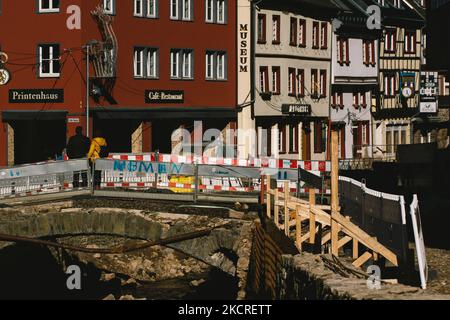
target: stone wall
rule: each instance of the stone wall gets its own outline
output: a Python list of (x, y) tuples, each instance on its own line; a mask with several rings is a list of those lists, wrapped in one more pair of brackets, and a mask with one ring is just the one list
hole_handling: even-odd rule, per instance
[(397, 284), (381, 283), (381, 289), (369, 289), (366, 280), (353, 277), (346, 278), (335, 273), (326, 267), (320, 256), (307, 253), (303, 253), (296, 255), (283, 255), (281, 264), (278, 271), (277, 280), (278, 294), (277, 299), (298, 300), (389, 300), (446, 300), (450, 299), (450, 295), (444, 295), (434, 294), (420, 288)]

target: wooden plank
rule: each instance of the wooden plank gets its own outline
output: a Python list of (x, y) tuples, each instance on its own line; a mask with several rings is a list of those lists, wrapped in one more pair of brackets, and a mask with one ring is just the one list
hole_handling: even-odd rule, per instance
[(298, 206), (296, 212), (296, 220), (295, 218), (296, 226), (296, 244), (299, 251), (302, 251), (302, 243), (301, 239), (302, 235), (301, 236), (302, 230), (301, 222), (302, 220), (300, 214), (301, 209), (300, 206)]
[(352, 237), (348, 236), (344, 236), (344, 237), (340, 239), (338, 243), (338, 247), (340, 248), (342, 247), (353, 239)]
[(352, 263), (353, 266), (358, 268), (366, 262), (372, 257), (372, 254), (369, 252), (367, 251)]
[(341, 230), (353, 238), (357, 238), (357, 240), (369, 249), (378, 253), (385, 257), (389, 261), (396, 266), (398, 266), (398, 260), (396, 254), (381, 244), (357, 226), (347, 219), (337, 212), (332, 218), (332, 220), (341, 225), (343, 229)]
[(315, 191), (314, 189), (310, 189), (309, 192), (310, 216), (310, 222), (309, 226), (310, 238), (309, 242), (310, 244), (314, 244), (315, 242), (316, 232), (315, 234), (316, 225), (316, 221), (315, 216), (312, 210), (310, 209), (313, 208), (315, 206), (316, 202)]
[(290, 214), (289, 210), (288, 205), (290, 198), (289, 191), (290, 193), (289, 181), (285, 181), (284, 184), (284, 228), (286, 236), (289, 236), (289, 230)]
[(331, 240), (331, 232), (326, 233), (322, 238), (321, 243), (323, 245), (324, 245)]
[(338, 137), (338, 133), (335, 129), (331, 133), (331, 215), (332, 219), (331, 224), (331, 253), (336, 256), (338, 256), (339, 246), (338, 248), (339, 234), (338, 225), (333, 218), (334, 214), (338, 214), (339, 200), (338, 194), (339, 176), (339, 170)]
[(276, 226), (278, 227), (279, 225), (279, 207), (278, 203), (279, 199), (279, 193), (278, 189), (275, 189), (274, 202), (274, 221)]
[(357, 239), (355, 238), (353, 238), (353, 242), (352, 255), (353, 259), (357, 259), (359, 255), (359, 248), (358, 243), (359, 243)]
[(268, 218), (271, 218), (271, 196), (268, 192), (266, 195), (267, 199), (266, 197), (266, 214)]

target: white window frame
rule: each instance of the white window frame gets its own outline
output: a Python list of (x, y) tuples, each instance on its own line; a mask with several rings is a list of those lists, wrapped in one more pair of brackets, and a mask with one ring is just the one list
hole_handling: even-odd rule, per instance
[(214, 78), (214, 60), (215, 62), (214, 54), (215, 56), (214, 52), (210, 51), (207, 51), (205, 55), (206, 73), (206, 79), (209, 80), (213, 80)]
[[(178, 20), (179, 18), (179, 0), (170, 0), (170, 17), (171, 19)], [(175, 7), (175, 11), (174, 13), (174, 9)]]
[(134, 77), (137, 78), (144, 78), (144, 48), (135, 48), (134, 51)]
[(53, 7), (53, 0), (49, 0), (49, 8), (43, 8), (43, 0), (39, 0), (39, 13), (53, 13), (60, 12), (60, 2), (59, 5), (57, 8)]
[[(278, 83), (282, 84), (281, 83), (281, 79), (279, 79), (281, 75), (280, 76), (281, 70), (280, 72), (281, 68), (277, 66), (276, 67), (272, 67), (272, 92), (276, 93), (280, 93), (280, 88), (278, 87)], [(277, 71), (279, 72), (276, 72)]]
[[(145, 16), (144, 15), (144, 0), (134, 0), (134, 16), (141, 17)], [(138, 8), (139, 10), (141, 12), (138, 12)]]
[(170, 70), (170, 75), (172, 79), (179, 79), (180, 77), (179, 71), (180, 67), (180, 63), (179, 65), (180, 60), (181, 50), (176, 49), (172, 49), (170, 53), (170, 61), (171, 65)]
[[(37, 47), (39, 47), (39, 77), (42, 78), (53, 78), (60, 77), (60, 72), (54, 72), (54, 65), (55, 61), (59, 61), (60, 57), (54, 57), (54, 51), (53, 53), (54, 47), (58, 44), (41, 44)], [(48, 58), (44, 59), (43, 56), (43, 47), (48, 45), (49, 49), (49, 54)], [(43, 61), (49, 61), (49, 72), (43, 72)]]
[[(189, 21), (193, 20), (192, 19), (192, 0), (181, 0), (182, 6), (182, 20)], [(187, 12), (187, 16), (186, 13)], [(187, 8), (187, 11), (186, 10)]]
[(216, 62), (217, 68), (217, 72), (216, 76), (217, 80), (225, 80), (226, 78), (226, 69), (227, 57), (225, 52), (217, 52), (216, 58), (217, 64)]
[(228, 57), (227, 52), (221, 51), (207, 50), (205, 56), (205, 63), (206, 71), (205, 76), (206, 80), (216, 80), (223, 81), (227, 80), (228, 74), (227, 70), (228, 68)]
[(190, 51), (187, 50), (182, 52), (182, 77), (185, 79), (192, 79), (193, 77), (193, 51), (189, 50)]
[[(134, 77), (142, 79), (156, 79), (159, 77), (158, 70), (159, 58), (158, 60), (159, 53), (158, 48), (150, 47), (134, 47), (134, 63), (133, 61), (134, 68)], [(153, 70), (151, 69), (153, 65)]]
[(215, 0), (205, 0), (205, 21), (209, 23), (213, 23), (214, 21), (214, 6)]
[[(158, 8), (157, 10), (158, 3), (157, 5), (157, 0), (147, 0), (147, 5), (146, 10), (147, 8), (146, 17), (151, 18), (157, 18), (158, 14)], [(153, 4), (153, 12), (151, 12), (151, 4)]]
[[(226, 13), (227, 15), (226, 8), (227, 10), (226, 0), (215, 0), (216, 4), (217, 14), (216, 18), (216, 22), (219, 24), (225, 24), (226, 22)], [(222, 10), (222, 18), (219, 13), (221, 8)]]
[[(111, 15), (115, 13), (115, 0), (103, 0), (103, 8), (105, 13)], [(111, 9), (107, 9), (107, 5), (108, 1), (111, 7), (109, 8)]]

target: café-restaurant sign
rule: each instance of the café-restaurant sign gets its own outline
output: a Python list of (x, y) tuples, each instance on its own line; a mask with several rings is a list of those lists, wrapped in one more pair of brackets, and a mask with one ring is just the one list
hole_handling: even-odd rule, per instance
[(311, 105), (307, 104), (283, 104), (282, 107), (282, 113), (285, 114), (290, 115), (307, 116), (311, 115)]
[(60, 103), (64, 102), (64, 89), (9, 89), (9, 103)]
[(184, 103), (184, 91), (174, 90), (146, 90), (145, 95), (145, 99), (146, 103), (159, 103), (157, 104), (166, 103)]

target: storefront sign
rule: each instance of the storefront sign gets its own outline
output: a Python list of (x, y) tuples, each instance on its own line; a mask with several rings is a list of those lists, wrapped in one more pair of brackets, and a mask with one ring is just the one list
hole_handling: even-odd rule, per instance
[(146, 103), (184, 103), (184, 91), (168, 90), (147, 90), (145, 93), (145, 99)]
[(68, 119), (68, 123), (80, 123), (80, 119), (79, 118), (69, 117)]
[(420, 113), (434, 113), (438, 112), (438, 72), (422, 72), (420, 80)]
[(64, 89), (10, 89), (9, 92), (9, 103), (60, 103), (64, 102)]
[(307, 104), (283, 104), (282, 107), (282, 113), (285, 114), (292, 115), (307, 116), (311, 115), (311, 105)]

